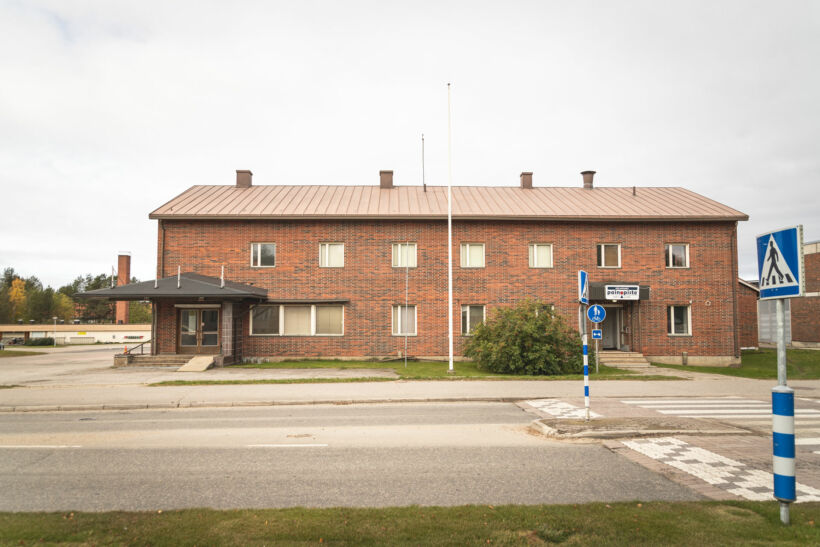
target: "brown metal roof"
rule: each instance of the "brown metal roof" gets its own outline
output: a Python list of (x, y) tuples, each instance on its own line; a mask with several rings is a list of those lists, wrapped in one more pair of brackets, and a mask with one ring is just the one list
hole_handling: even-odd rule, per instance
[[(345, 218), (349, 219), (380, 218), (433, 219), (447, 217), (447, 188), (428, 186), (426, 193), (420, 185), (399, 187), (306, 185), (300, 186), (253, 186), (245, 189), (234, 186), (199, 186), (192, 187), (152, 212), (149, 219), (200, 219)], [(620, 221), (639, 220), (659, 221), (678, 220), (749, 220), (747, 215), (696, 193), (679, 187), (638, 187), (633, 196), (633, 188), (602, 187), (593, 189), (560, 187), (542, 187), (538, 188), (453, 186), (453, 217), (460, 219), (487, 219), (612, 220)]]

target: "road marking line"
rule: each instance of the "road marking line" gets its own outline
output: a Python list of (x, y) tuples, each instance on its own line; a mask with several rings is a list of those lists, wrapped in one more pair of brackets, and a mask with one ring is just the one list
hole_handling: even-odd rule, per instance
[(328, 447), (328, 444), (320, 444), (315, 444), (251, 444), (246, 446), (250, 448), (290, 448), (313, 447)]
[(46, 449), (53, 448), (57, 449), (74, 448), (82, 448), (82, 445), (0, 445), (0, 448), (23, 449), (29, 448), (38, 449)]
[(820, 444), (820, 438), (802, 438), (800, 439), (796, 439), (795, 443), (798, 445), (811, 445)]
[(765, 409), (770, 408), (770, 404), (764, 403), (734, 403), (730, 404), (692, 404), (670, 405), (641, 405), (642, 408), (655, 409), (711, 409), (742, 408)]
[(622, 400), (623, 403), (640, 405), (647, 404), (674, 404), (703, 403), (728, 403), (751, 402), (759, 402), (759, 401), (737, 398), (726, 397), (728, 398), (712, 399), (690, 399), (686, 398), (672, 399), (638, 399)]

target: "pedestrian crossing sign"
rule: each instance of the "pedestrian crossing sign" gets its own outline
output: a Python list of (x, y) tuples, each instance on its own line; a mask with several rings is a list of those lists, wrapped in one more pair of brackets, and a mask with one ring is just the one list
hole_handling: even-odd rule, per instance
[(802, 225), (763, 234), (757, 237), (757, 250), (760, 296), (760, 300), (796, 297), (802, 296), (804, 292), (804, 275)]

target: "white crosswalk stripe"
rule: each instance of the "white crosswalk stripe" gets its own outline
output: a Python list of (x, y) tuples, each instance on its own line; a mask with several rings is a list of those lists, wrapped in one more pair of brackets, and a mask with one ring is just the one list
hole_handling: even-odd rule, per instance
[[(553, 399), (538, 399), (525, 401), (523, 402), (551, 416), (561, 419), (585, 419), (585, 409), (565, 402)], [(602, 416), (590, 410), (590, 418), (597, 418)]]
[[(692, 397), (682, 397), (680, 398), (646, 398), (621, 400), (622, 403), (647, 409), (666, 415), (688, 418), (709, 418), (727, 421), (740, 425), (764, 429), (772, 428), (771, 402), (737, 397), (702, 398)], [(805, 403), (816, 403), (813, 399), (797, 398), (800, 408), (795, 408), (795, 429), (797, 446), (820, 447), (820, 405)]]

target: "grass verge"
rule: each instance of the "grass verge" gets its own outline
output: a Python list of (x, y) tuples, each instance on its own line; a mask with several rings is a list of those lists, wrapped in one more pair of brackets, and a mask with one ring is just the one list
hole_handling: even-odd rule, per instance
[(227, 510), (196, 509), (176, 511), (90, 513), (0, 513), (0, 544), (40, 543), (174, 545), (255, 545), (277, 543), (292, 545), (325, 543), (343, 545), (522, 545), (562, 543), (569, 545), (816, 545), (820, 543), (820, 531), (815, 521), (820, 512), (820, 503), (808, 503), (791, 506), (791, 526), (780, 525), (777, 502), (705, 502), (597, 503), (576, 505), (417, 507), (370, 509), (347, 508), (313, 509)]
[[(757, 350), (746, 350), (742, 352), (740, 367), (716, 367), (669, 365), (652, 363), (656, 366), (694, 372), (711, 373), (737, 377), (757, 379), (777, 379), (777, 363), (776, 348), (762, 348)], [(801, 349), (787, 349), (787, 375), (789, 379), (820, 379), (820, 351)]]
[(17, 357), (35, 355), (41, 355), (45, 352), (32, 351), (16, 350), (0, 350), (0, 358), (7, 357)]
[[(298, 360), (296, 361), (270, 362), (255, 364), (235, 365), (239, 368), (274, 369), (315, 369), (328, 368), (344, 370), (349, 369), (370, 369), (393, 370), (401, 380), (460, 380), (469, 379), (492, 380), (575, 380), (582, 379), (584, 375), (578, 374), (549, 376), (513, 375), (502, 375), (479, 369), (475, 362), (463, 361), (454, 363), (454, 374), (448, 374), (448, 363), (437, 361), (408, 361), (406, 369), (403, 361), (356, 361), (324, 360), (306, 361)], [(678, 379), (660, 375), (648, 377), (638, 374), (633, 371), (601, 366), (598, 373), (591, 373), (591, 378), (599, 380), (610, 379), (630, 379), (634, 380), (655, 379)]]
[(301, 379), (295, 378), (288, 379), (228, 380), (176, 380), (159, 382), (148, 384), (149, 387), (173, 386), (204, 385), (234, 385), (257, 384), (293, 384), (316, 383), (343, 383), (396, 381), (392, 378), (368, 377), (363, 377), (359, 378), (305, 378)]

